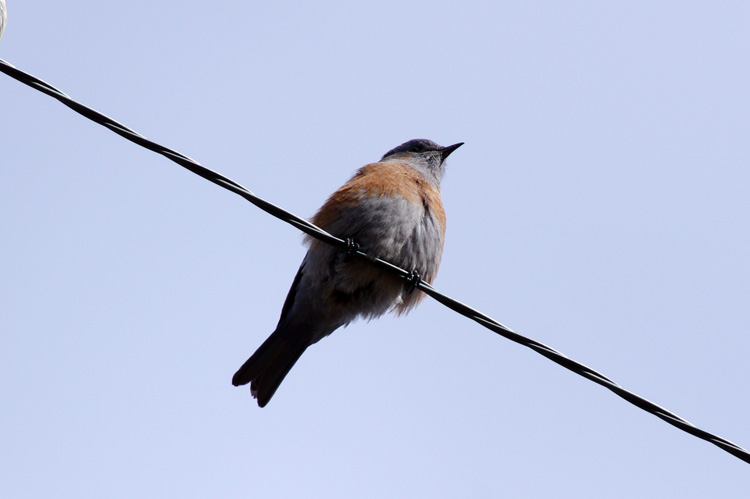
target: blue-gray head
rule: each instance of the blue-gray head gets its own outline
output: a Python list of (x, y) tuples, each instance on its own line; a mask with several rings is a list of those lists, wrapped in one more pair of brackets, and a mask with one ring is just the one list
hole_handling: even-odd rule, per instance
[(423, 139), (412, 139), (394, 148), (386, 153), (380, 161), (397, 161), (399, 160), (408, 162), (433, 178), (439, 183), (444, 171), (444, 161), (450, 154), (464, 143), (461, 142), (445, 147), (439, 145), (431, 140)]

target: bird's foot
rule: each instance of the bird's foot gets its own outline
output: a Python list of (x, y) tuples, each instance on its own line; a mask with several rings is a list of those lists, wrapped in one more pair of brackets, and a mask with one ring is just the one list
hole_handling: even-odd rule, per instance
[(347, 255), (352, 256), (359, 250), (360, 246), (359, 244), (355, 242), (352, 238), (347, 237), (345, 240), (346, 242), (346, 247), (345, 252), (346, 250)]
[(421, 276), (416, 269), (412, 269), (409, 273), (408, 277), (407, 294), (409, 294), (413, 292), (421, 281)]

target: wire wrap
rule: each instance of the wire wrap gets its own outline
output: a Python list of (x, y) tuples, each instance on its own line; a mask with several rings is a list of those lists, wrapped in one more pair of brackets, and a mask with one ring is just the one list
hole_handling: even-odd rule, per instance
[(75, 101), (64, 93), (45, 82), (12, 66), (0, 58), (0, 71), (33, 88), (54, 98), (78, 113), (129, 140), (145, 148), (162, 155), (192, 172), (240, 196), (270, 214), (306, 233), (329, 244), (351, 252), (370, 261), (381, 268), (407, 281), (445, 306), (470, 319), (505, 338), (531, 349), (563, 367), (606, 388), (637, 407), (692, 435), (711, 443), (750, 464), (750, 453), (735, 443), (701, 429), (679, 416), (636, 394), (625, 389), (605, 376), (548, 346), (519, 334), (488, 316), (440, 292), (422, 280), (415, 281), (412, 273), (381, 259), (372, 257), (358, 249), (353, 249), (348, 241), (333, 236), (300, 217), (259, 197), (238, 183), (201, 165), (196, 161), (180, 153), (149, 140), (136, 132), (101, 113)]

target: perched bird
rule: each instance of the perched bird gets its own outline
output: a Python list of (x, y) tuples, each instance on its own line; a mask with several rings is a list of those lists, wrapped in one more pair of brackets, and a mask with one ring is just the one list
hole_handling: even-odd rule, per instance
[[(314, 224), (335, 236), (351, 241), (370, 256), (376, 256), (407, 270), (413, 271), (427, 282), (432, 282), (438, 270), (443, 248), (445, 229), (445, 216), (439, 190), (445, 159), (463, 143), (443, 147), (427, 139), (413, 139), (387, 152), (380, 161), (360, 168), (353, 177), (333, 194), (318, 211), (312, 220)], [(306, 236), (305, 242), (309, 247), (285, 301), (276, 330), (234, 374), (232, 382), (235, 386), (251, 383), (251, 392), (261, 408), (267, 404), (291, 368), (309, 346), (359, 317), (370, 319), (380, 316), (391, 310), (398, 314), (405, 314), (425, 296), (406, 282), (343, 250)]]

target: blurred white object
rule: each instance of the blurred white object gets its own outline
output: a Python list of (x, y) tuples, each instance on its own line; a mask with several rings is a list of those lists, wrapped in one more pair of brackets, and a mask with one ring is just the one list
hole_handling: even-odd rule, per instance
[(7, 14), (5, 0), (0, 0), (0, 37), (2, 37), (3, 32), (5, 25), (7, 21)]

